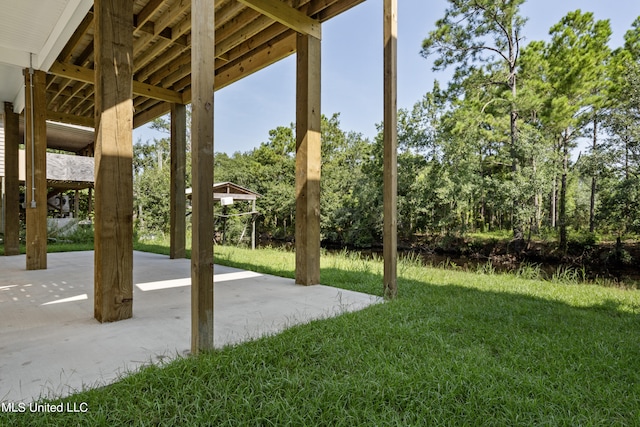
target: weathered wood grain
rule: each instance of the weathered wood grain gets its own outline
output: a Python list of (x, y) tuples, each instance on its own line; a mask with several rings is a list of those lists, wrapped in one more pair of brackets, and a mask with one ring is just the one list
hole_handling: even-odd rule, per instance
[(133, 294), (133, 207), (132, 148), (133, 105), (132, 100), (133, 47), (131, 26), (132, 6), (131, 0), (95, 0), (94, 6), (95, 20), (95, 94), (96, 98), (95, 111), (96, 121), (95, 162), (95, 278), (94, 317), (101, 322), (110, 322), (132, 317)]
[(296, 130), (296, 225), (295, 236), (296, 258), (296, 284), (311, 285), (320, 283), (320, 180), (321, 158), (321, 112), (320, 108), (321, 96), (321, 44), (319, 39), (312, 36), (297, 34)]

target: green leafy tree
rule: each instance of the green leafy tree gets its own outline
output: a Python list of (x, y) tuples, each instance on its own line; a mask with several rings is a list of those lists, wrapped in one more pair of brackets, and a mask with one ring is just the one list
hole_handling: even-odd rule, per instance
[(366, 243), (367, 237), (360, 238), (360, 234), (366, 233), (366, 223), (363, 223), (359, 204), (362, 200), (357, 197), (366, 179), (361, 167), (370, 154), (370, 142), (360, 134), (340, 129), (339, 114), (335, 114), (329, 118), (322, 116), (321, 128), (322, 138), (321, 231), (323, 239), (330, 242), (360, 246)]
[(619, 83), (614, 106), (605, 120), (605, 125), (610, 136), (608, 144), (608, 149), (611, 156), (609, 164), (610, 172), (612, 177), (609, 189), (603, 196), (601, 202), (600, 218), (609, 228), (621, 236), (629, 232), (640, 233), (640, 176), (640, 64), (627, 60), (623, 76)]
[(547, 50), (547, 59), (549, 66), (547, 77), (551, 91), (547, 94), (546, 125), (555, 136), (557, 143), (557, 150), (561, 160), (560, 171), (559, 222), (560, 248), (566, 252), (568, 242), (567, 227), (567, 199), (570, 151), (574, 147), (576, 139), (583, 135), (586, 125), (592, 116), (592, 112), (599, 99), (597, 89), (604, 78), (606, 60), (609, 54), (608, 43), (611, 33), (610, 25), (608, 20), (595, 21), (592, 13), (583, 13), (579, 10), (569, 13), (557, 24), (552, 27), (550, 32), (552, 39)]
[(139, 141), (133, 146), (134, 192), (134, 206), (136, 217), (136, 225), (139, 232), (151, 234), (156, 233), (165, 233), (169, 231), (170, 168), (169, 163), (169, 143), (166, 138), (149, 143), (143, 143)]
[[(436, 22), (436, 27), (423, 42), (422, 56), (428, 57), (433, 54), (439, 55), (434, 62), (434, 69), (438, 70), (456, 64), (454, 82), (459, 82), (470, 76), (472, 69), (482, 64), (488, 65), (482, 75), (488, 76), (484, 85), (500, 87), (503, 91), (491, 102), (500, 102), (506, 104), (506, 114), (508, 118), (509, 146), (513, 188), (517, 188), (516, 183), (523, 162), (518, 133), (517, 73), (523, 27), (526, 20), (519, 15), (519, 9), (525, 0), (477, 0), (473, 1), (449, 0), (450, 6), (446, 11), (444, 17)], [(520, 249), (524, 240), (523, 219), (521, 213), (524, 200), (519, 194), (512, 194), (513, 216), (512, 228), (516, 247)]]

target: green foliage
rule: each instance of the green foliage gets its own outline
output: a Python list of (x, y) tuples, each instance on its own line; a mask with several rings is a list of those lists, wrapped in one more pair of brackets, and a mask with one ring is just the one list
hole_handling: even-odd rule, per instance
[(620, 237), (629, 233), (640, 233), (640, 216), (637, 215), (640, 210), (640, 177), (632, 176), (617, 183), (606, 193), (601, 196), (601, 207), (599, 213), (599, 220), (604, 225), (605, 229), (615, 233)]
[(371, 205), (370, 201), (376, 198), (366, 200), (362, 195), (371, 179), (363, 173), (363, 164), (369, 160), (372, 148), (367, 140), (360, 134), (344, 131), (340, 128), (339, 115), (335, 114), (330, 118), (323, 117), (321, 129), (322, 133), (321, 206), (321, 230), (323, 239), (333, 242), (358, 246), (370, 244), (372, 235), (366, 231), (370, 229), (371, 219), (370, 215)]
[[(249, 152), (243, 153), (235, 152), (232, 157), (220, 153), (216, 153), (214, 172), (216, 182), (230, 181), (250, 189), (262, 195), (257, 201), (257, 210), (262, 214), (258, 221), (258, 232), (277, 238), (288, 238), (293, 235), (294, 230), (295, 204), (295, 138), (292, 126), (286, 127), (281, 126), (269, 132), (269, 139), (258, 147)], [(234, 219), (236, 228), (243, 219)]]
[(429, 37), (423, 41), (422, 50), (422, 55), (426, 57), (435, 54), (439, 55), (434, 62), (434, 69), (442, 69), (448, 65), (460, 64), (458, 71), (463, 72), (468, 65), (477, 62), (494, 62), (496, 55), (507, 61), (514, 61), (517, 55), (512, 57), (510, 49), (516, 49), (521, 40), (523, 27), (526, 20), (518, 15), (520, 7), (525, 0), (508, 0), (497, 2), (489, 0), (483, 0), (472, 2), (460, 0), (449, 0), (450, 6), (446, 11), (444, 17), (436, 22), (436, 30), (430, 32)]
[(50, 232), (48, 237), (59, 235), (62, 240), (73, 243), (93, 243), (94, 239), (94, 228), (92, 224), (86, 224), (77, 220), (73, 220), (66, 228), (66, 230), (58, 230), (54, 233)]
[[(624, 46), (611, 53), (608, 44), (611, 33), (609, 21), (596, 21), (592, 12), (572, 11), (551, 28), (551, 41), (531, 41), (524, 45), (526, 19), (519, 14), (523, 0), (473, 1), (449, 0), (449, 7), (423, 43), (421, 54), (435, 59), (435, 68), (455, 67), (454, 80), (444, 88), (438, 83), (411, 108), (398, 111), (398, 231), (400, 239), (412, 243), (417, 236), (430, 235), (456, 237), (481, 232), (505, 235), (509, 229), (514, 247), (523, 246), (525, 239), (559, 239), (563, 250), (574, 244), (583, 245), (571, 236), (586, 233), (613, 233), (621, 236), (639, 231), (640, 120), (639, 19), (626, 33)], [(381, 132), (370, 140), (341, 127), (338, 113), (322, 119), (321, 235), (325, 244), (365, 247), (381, 244), (382, 224), (383, 141)], [(214, 169), (216, 182), (231, 181), (258, 192), (257, 235), (291, 241), (295, 234), (295, 126), (277, 126), (258, 147), (246, 152), (216, 153)], [(164, 139), (134, 146), (136, 228), (139, 236), (164, 235), (168, 230), (169, 142)], [(239, 205), (227, 208), (226, 230), (229, 244), (238, 242), (248, 224)], [(577, 157), (577, 140), (587, 135), (593, 143)], [(153, 127), (168, 132), (168, 120), (159, 118)], [(219, 233), (223, 223), (219, 216), (214, 225)]]
[[(422, 56), (428, 57), (433, 54), (438, 55), (434, 61), (434, 71), (452, 65), (457, 65), (453, 83), (450, 87), (450, 96), (469, 109), (470, 120), (457, 121), (463, 128), (455, 126), (450, 130), (455, 134), (461, 129), (477, 133), (470, 136), (472, 140), (486, 141), (501, 146), (508, 152), (508, 162), (510, 169), (505, 189), (511, 209), (511, 221), (515, 240), (521, 248), (524, 237), (524, 206), (527, 196), (516, 183), (521, 180), (520, 169), (526, 162), (523, 156), (518, 130), (517, 66), (520, 56), (520, 44), (523, 38), (522, 31), (526, 20), (519, 15), (519, 8), (525, 0), (509, 0), (498, 2), (486, 0), (472, 2), (449, 0), (450, 6), (446, 11), (444, 17), (436, 22), (436, 27), (423, 42)], [(465, 205), (471, 201), (471, 185), (456, 189), (456, 193), (464, 197), (456, 202), (456, 217), (460, 216), (461, 230), (465, 231), (467, 219), (465, 213), (469, 210)], [(465, 151), (482, 156), (482, 152), (472, 149)], [(479, 221), (484, 226), (484, 212)], [(507, 141), (502, 135), (509, 134)]]
[(162, 140), (153, 145), (135, 144), (134, 153), (146, 152), (151, 154), (138, 154), (134, 159), (134, 170), (138, 170), (134, 177), (134, 210), (136, 214), (135, 223), (140, 233), (165, 233), (169, 231), (169, 219), (170, 179), (169, 166), (167, 162), (167, 150), (162, 148), (167, 144), (166, 140)]

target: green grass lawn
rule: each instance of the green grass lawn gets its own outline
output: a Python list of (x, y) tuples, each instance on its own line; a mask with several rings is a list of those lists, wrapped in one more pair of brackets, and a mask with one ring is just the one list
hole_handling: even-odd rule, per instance
[[(284, 333), (194, 357), (180, 359), (160, 367), (150, 366), (112, 385), (76, 394), (61, 401), (69, 404), (87, 402), (89, 411), (83, 414), (0, 414), (0, 425), (168, 425), (301, 425), (355, 425), (549, 426), (640, 426), (640, 291), (597, 286), (529, 280), (512, 275), (481, 274), (424, 267), (408, 260), (399, 264), (399, 296), (396, 300), (355, 312), (291, 328)], [(322, 256), (321, 280), (325, 284), (380, 295), (382, 263), (345, 253)], [(294, 254), (278, 250), (250, 250), (216, 247), (216, 262), (293, 278)]]

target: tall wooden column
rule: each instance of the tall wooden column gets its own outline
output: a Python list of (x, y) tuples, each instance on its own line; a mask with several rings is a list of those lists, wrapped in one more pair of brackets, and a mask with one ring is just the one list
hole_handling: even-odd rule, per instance
[(213, 348), (214, 344), (213, 324), (214, 320), (213, 244), (213, 163), (214, 143), (213, 139), (214, 101), (214, 78), (215, 60), (214, 51), (215, 41), (214, 2), (210, 0), (192, 0), (192, 46), (191, 50), (192, 78), (192, 211), (191, 295), (192, 331), (191, 349), (192, 354)]
[(384, 178), (383, 189), (383, 209), (384, 213), (383, 234), (384, 282), (384, 296), (391, 299), (397, 295), (397, 0), (384, 0), (384, 119), (383, 126), (384, 150), (383, 173)]
[(76, 219), (80, 218), (79, 217), (79, 191), (77, 190), (75, 190), (74, 195), (74, 204), (73, 217)]
[(397, 212), (398, 200), (398, 74), (398, 0), (384, 0), (384, 128), (383, 132), (384, 142), (384, 162), (383, 167), (384, 183), (383, 195), (384, 213), (383, 236), (384, 278), (384, 298), (394, 298), (398, 292), (397, 264), (398, 258), (398, 216)]
[(95, 35), (94, 40), (95, 62), (95, 114), (96, 118), (95, 159), (95, 277), (94, 317), (101, 322), (110, 322), (132, 317), (133, 293), (133, 219), (132, 142), (133, 108), (132, 97), (133, 38), (132, 31), (133, 2), (128, 0), (94, 0)]
[(46, 170), (46, 100), (45, 96), (46, 72), (34, 70), (32, 75), (28, 68), (25, 72), (25, 141), (26, 175), (25, 200), (26, 214), (26, 270), (32, 270), (47, 269), (47, 193)]
[(186, 233), (185, 171), (186, 167), (186, 106), (181, 104), (172, 104), (171, 111), (171, 146), (170, 213), (170, 259), (186, 257), (185, 247)]
[(320, 283), (320, 181), (321, 159), (321, 135), (320, 131), (321, 117), (320, 105), (321, 95), (321, 41), (313, 36), (297, 34), (296, 132), (296, 226), (295, 235), (296, 257), (296, 284), (311, 285)]
[(5, 175), (4, 179), (5, 195), (5, 200), (4, 204), (5, 212), (5, 225), (4, 244), (5, 256), (19, 255), (19, 170), (19, 156), (18, 158), (20, 140), (19, 135), (19, 115), (13, 112), (13, 104), (6, 102), (4, 105), (4, 155)]

